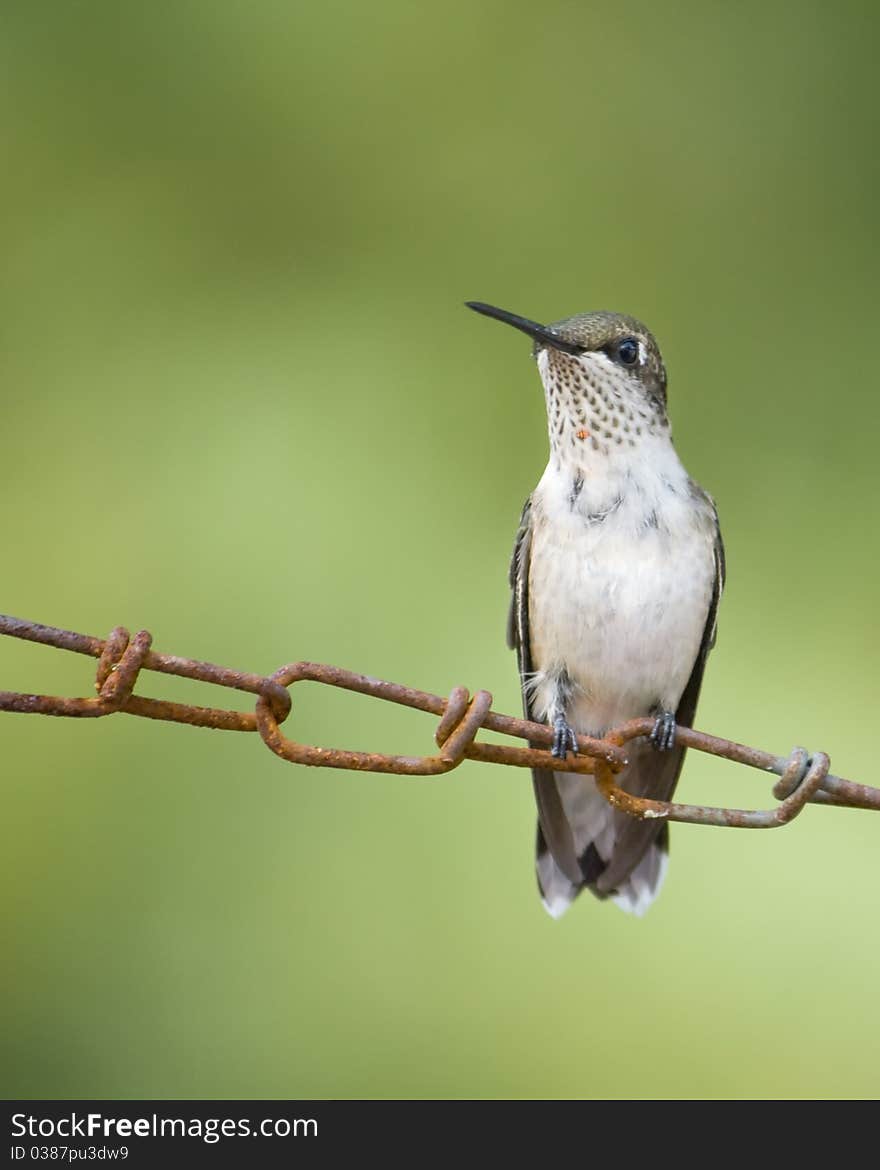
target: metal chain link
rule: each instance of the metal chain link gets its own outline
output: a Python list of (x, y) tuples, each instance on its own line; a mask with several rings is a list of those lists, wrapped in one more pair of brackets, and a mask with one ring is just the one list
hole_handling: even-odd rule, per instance
[[(150, 634), (143, 630), (132, 637), (124, 627), (115, 627), (105, 640), (0, 614), (0, 634), (98, 658), (94, 698), (66, 697), (0, 691), (0, 711), (84, 718), (120, 713), (224, 730), (258, 732), (269, 748), (282, 758), (297, 764), (417, 776), (438, 775), (454, 769), (466, 758), (510, 766), (594, 774), (598, 788), (612, 805), (633, 816), (723, 827), (766, 828), (787, 824), (808, 803), (880, 810), (880, 790), (829, 774), (829, 756), (796, 748), (785, 758), (684, 727), (676, 728), (677, 743), (779, 776), (772, 793), (780, 803), (766, 811), (692, 805), (635, 797), (618, 786), (614, 778), (627, 764), (626, 744), (635, 737), (649, 735), (654, 723), (649, 719), (634, 719), (610, 731), (601, 739), (578, 735), (578, 754), (559, 761), (549, 751), (554, 732), (548, 726), (491, 711), (492, 695), (483, 689), (471, 696), (465, 688), (456, 686), (447, 698), (328, 665), (305, 662), (286, 665), (267, 677), (154, 651)], [(440, 719), (434, 737), (439, 750), (434, 756), (412, 757), (308, 746), (285, 736), (279, 727), (291, 713), (290, 685), (306, 680), (360, 693), (430, 713)], [(174, 675), (257, 695), (255, 712), (177, 703), (133, 694), (141, 669)], [(475, 739), (481, 727), (527, 741), (527, 747), (481, 742)]]

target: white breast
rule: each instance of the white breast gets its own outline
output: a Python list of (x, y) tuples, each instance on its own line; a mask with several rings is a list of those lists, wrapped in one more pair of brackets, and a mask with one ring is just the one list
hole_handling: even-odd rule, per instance
[(547, 718), (563, 670), (575, 688), (567, 713), (574, 728), (595, 735), (626, 719), (650, 713), (658, 705), (674, 712), (695, 663), (706, 623), (715, 574), (714, 548), (715, 522), (710, 503), (695, 494), (671, 443), (664, 437), (647, 440), (631, 458), (597, 459), (594, 472), (586, 471), (576, 492), (572, 473), (551, 462), (532, 498), (533, 526), (529, 583), (529, 609), (536, 716)]

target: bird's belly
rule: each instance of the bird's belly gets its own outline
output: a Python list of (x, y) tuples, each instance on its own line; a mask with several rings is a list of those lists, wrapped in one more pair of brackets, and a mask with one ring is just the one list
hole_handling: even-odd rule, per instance
[(616, 533), (606, 525), (565, 524), (539, 527), (533, 534), (529, 589), (529, 607), (535, 712), (547, 718), (559, 692), (559, 678), (572, 685), (565, 713), (578, 731), (597, 734), (626, 719), (650, 713), (658, 708), (675, 711), (698, 654), (708, 612), (714, 577), (714, 558), (709, 535), (690, 526), (675, 537), (669, 530), (623, 528)]

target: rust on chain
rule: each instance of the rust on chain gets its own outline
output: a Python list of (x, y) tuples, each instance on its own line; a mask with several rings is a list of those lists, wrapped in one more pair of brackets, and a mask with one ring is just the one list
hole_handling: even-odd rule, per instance
[(73, 717), (98, 717), (118, 712), (200, 726), (230, 730), (256, 731), (256, 714), (220, 708), (210, 708), (139, 697), (131, 694), (138, 674), (142, 668), (266, 696), (279, 718), (286, 718), (291, 706), (289, 693), (266, 678), (194, 660), (158, 653), (151, 650), (151, 634), (142, 630), (132, 639), (125, 627), (116, 627), (105, 640), (0, 615), (0, 633), (98, 658), (95, 685), (98, 698), (70, 698), (54, 696), (0, 692), (0, 710)]
[[(829, 756), (796, 748), (785, 758), (684, 727), (676, 728), (681, 745), (779, 776), (772, 793), (780, 803), (770, 810), (747, 810), (658, 801), (630, 794), (615, 781), (627, 762), (627, 743), (652, 731), (653, 719), (634, 719), (610, 731), (601, 739), (578, 735), (578, 754), (559, 761), (550, 752), (553, 730), (545, 725), (491, 711), (492, 695), (484, 689), (473, 694), (458, 686), (446, 698), (329, 665), (303, 662), (286, 665), (267, 677), (153, 651), (151, 635), (143, 630), (132, 637), (124, 627), (115, 627), (106, 640), (0, 615), (0, 634), (49, 645), (97, 659), (94, 697), (82, 698), (0, 691), (0, 710), (73, 717), (97, 717), (119, 713), (224, 730), (258, 732), (270, 749), (282, 758), (300, 764), (404, 775), (439, 775), (456, 768), (465, 758), (522, 767), (594, 774), (598, 788), (609, 803), (632, 816), (726, 827), (763, 828), (787, 824), (809, 803), (880, 810), (880, 789), (829, 775)], [(434, 715), (440, 720), (435, 731), (436, 753), (418, 758), (304, 745), (283, 735), (280, 726), (291, 712), (290, 686), (301, 681), (316, 682), (393, 702)], [(141, 669), (173, 675), (256, 695), (256, 711), (247, 712), (146, 698), (133, 694)], [(526, 741), (527, 747), (477, 741), (481, 727)]]
[[(778, 774), (781, 778), (772, 791), (781, 801), (775, 808), (767, 810), (749, 810), (704, 806), (654, 800), (632, 795), (616, 785), (613, 773), (603, 761), (597, 764), (596, 783), (603, 795), (613, 806), (642, 819), (662, 818), (667, 820), (710, 825), (721, 827), (770, 828), (788, 823), (817, 795), (828, 775), (830, 760), (826, 753), (816, 753), (811, 757), (803, 748), (795, 748), (787, 759), (781, 760), (761, 751), (685, 728), (677, 728), (677, 743)], [(654, 722), (651, 718), (630, 721), (609, 733), (608, 738), (621, 746), (633, 738), (650, 735)]]
[(492, 695), (481, 690), (471, 699), (464, 688), (455, 688), (448, 699), (332, 666), (301, 661), (281, 668), (270, 677), (285, 688), (299, 681), (312, 681), (368, 695), (437, 715), (441, 720), (434, 737), (441, 751), (435, 756), (409, 757), (314, 747), (290, 740), (281, 733), (275, 713), (262, 697), (257, 702), (257, 720), (262, 738), (275, 753), (292, 762), (316, 766), (411, 775), (437, 775), (451, 770), (466, 758), (531, 767), (553, 767), (560, 770), (592, 773), (599, 759), (616, 771), (626, 764), (626, 752), (604, 740), (578, 736), (579, 755), (563, 761), (555, 760), (549, 750), (474, 742), (474, 736), (481, 727), (526, 739), (531, 743), (552, 743), (552, 730), (547, 726), (491, 712)]

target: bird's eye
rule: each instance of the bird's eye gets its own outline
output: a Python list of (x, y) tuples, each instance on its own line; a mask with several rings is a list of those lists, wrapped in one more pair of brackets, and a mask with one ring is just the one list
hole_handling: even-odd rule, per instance
[(627, 337), (623, 339), (618, 343), (617, 350), (617, 355), (621, 363), (625, 365), (631, 366), (635, 364), (639, 357), (639, 346), (636, 339)]

